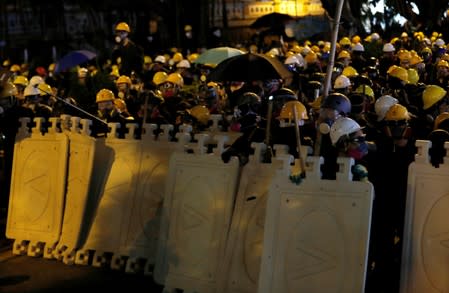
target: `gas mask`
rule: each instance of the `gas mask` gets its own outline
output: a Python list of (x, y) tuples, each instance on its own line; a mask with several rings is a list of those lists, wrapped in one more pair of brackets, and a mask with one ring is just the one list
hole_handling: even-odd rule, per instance
[(115, 42), (119, 44), (123, 42), (123, 40), (125, 40), (127, 38), (128, 34), (127, 32), (118, 31), (116, 34), (115, 38)]

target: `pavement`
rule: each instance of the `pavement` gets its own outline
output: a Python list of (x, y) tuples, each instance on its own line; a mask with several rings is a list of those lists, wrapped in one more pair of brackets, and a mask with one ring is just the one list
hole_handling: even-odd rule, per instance
[(153, 280), (152, 276), (145, 275), (142, 273), (131, 274), (118, 270), (113, 270), (109, 268), (100, 268), (89, 266), (71, 265), (67, 265), (62, 262), (55, 259), (46, 259), (42, 257), (32, 257), (25, 255), (12, 255), (12, 248), (13, 241), (5, 237), (6, 218), (1, 217), (0, 222), (0, 293), (20, 293), (65, 292), (63, 293), (86, 292), (135, 292), (158, 293), (163, 291), (163, 286), (156, 284)]

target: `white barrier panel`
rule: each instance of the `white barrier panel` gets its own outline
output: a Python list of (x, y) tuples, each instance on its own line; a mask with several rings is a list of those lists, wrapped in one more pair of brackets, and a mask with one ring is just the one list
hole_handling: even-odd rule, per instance
[(286, 175), (279, 172), (272, 182), (268, 196), (262, 262), (258, 289), (258, 293), (282, 293), (292, 292), (323, 293), (331, 292), (360, 293), (364, 292), (364, 288), (373, 195), (373, 188), (370, 182), (353, 182), (350, 170), (353, 160), (346, 158), (339, 158), (341, 174), (337, 174), (337, 180), (321, 180), (316, 171), (309, 175), (298, 185), (292, 184)]
[[(71, 117), (67, 115), (61, 115), (61, 127), (64, 132), (69, 138), (70, 143), (69, 158), (69, 164), (67, 178), (67, 187), (63, 223), (61, 236), (58, 244), (53, 252), (53, 256), (67, 264), (73, 263), (76, 251), (82, 244), (87, 236), (88, 220), (90, 214), (87, 210), (88, 203), (94, 199), (89, 198), (92, 178), (94, 163), (96, 144), (96, 140), (90, 136), (89, 128), (91, 123), (91, 120), (82, 120), (78, 117)], [(83, 126), (80, 129), (80, 120)]]
[(157, 282), (165, 285), (166, 290), (177, 288), (204, 293), (209, 292), (216, 292), (217, 280), (217, 274), (222, 261), (233, 208), (239, 173), (239, 163), (237, 158), (233, 158), (226, 164), (222, 162), (221, 157), (213, 154), (198, 155), (194, 154), (173, 153), (170, 162), (162, 213), (162, 221), (154, 277)]
[[(415, 157), (415, 161), (409, 165), (407, 195), (403, 253), (401, 267), (401, 293), (432, 293), (449, 292), (449, 263), (448, 234), (449, 226), (447, 218), (449, 211), (449, 174), (448, 155), (444, 159), (445, 163), (436, 168), (431, 165), (428, 153), (431, 146), (431, 141), (416, 141), (418, 151)], [(449, 143), (445, 142), (445, 149), (449, 150)]]
[(253, 144), (255, 151), (255, 155), (250, 157), (248, 164), (243, 167), (242, 173), (240, 181), (229, 235), (223, 264), (221, 268), (219, 286), (217, 292), (226, 293), (232, 293), (239, 292), (252, 293), (257, 291), (257, 286), (260, 269), (266, 208), (267, 196), (270, 184), (275, 175), (277, 170), (287, 167), (287, 175), (289, 172), (290, 164), (294, 158), (286, 153), (288, 147), (284, 146), (285, 150), (283, 155), (279, 155), (282, 153), (281, 146), (275, 147), (276, 155), (271, 164), (261, 163), (262, 152), (266, 149), (265, 145), (261, 143), (259, 144)]
[(44, 136), (41, 132), (43, 118), (35, 118), (36, 127), (32, 128), (31, 136), (27, 132), (26, 123), (30, 119), (22, 117), (22, 126), (16, 137), (10, 195), (6, 234), (8, 238), (14, 239), (13, 254), (23, 254), (27, 252), (29, 256), (40, 256), (46, 251), (52, 251), (59, 239), (61, 232), (66, 181), (67, 160), (69, 141), (66, 135), (60, 132), (56, 125), (57, 118), (52, 119), (53, 125)]

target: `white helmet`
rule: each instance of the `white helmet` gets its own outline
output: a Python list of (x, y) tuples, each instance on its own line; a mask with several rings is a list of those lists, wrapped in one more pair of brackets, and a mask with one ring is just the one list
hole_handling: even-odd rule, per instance
[(330, 129), (330, 135), (331, 141), (333, 145), (336, 145), (340, 138), (346, 135), (349, 135), (357, 131), (361, 130), (361, 128), (359, 124), (354, 120), (350, 118), (346, 117), (340, 117), (333, 123)]
[(182, 60), (176, 64), (176, 67), (179, 68), (190, 68), (191, 66), (189, 61), (185, 59)]
[(30, 85), (26, 86), (24, 90), (24, 95), (25, 97), (30, 96), (40, 95), (40, 92), (38, 88), (34, 86), (33, 87), (30, 83)]
[(164, 64), (166, 63), (166, 59), (165, 56), (161, 55), (158, 55), (154, 60), (154, 62), (156, 62)]
[(277, 48), (273, 48), (269, 50), (268, 53), (269, 55), (278, 56), (280, 55), (279, 49)]
[(443, 39), (439, 38), (435, 41), (434, 45), (438, 47), (443, 47), (445, 45), (445, 41)]
[(303, 56), (299, 53), (295, 55), (294, 55), (297, 59), (299, 63), (299, 67), (305, 67), (306, 65), (306, 63)]
[(42, 83), (44, 83), (44, 81), (42, 77), (37, 75), (36, 75), (32, 77), (29, 82), (29, 85), (34, 86), (36, 86)]
[(380, 39), (380, 37), (378, 33), (372, 33), (371, 36), (371, 40), (376, 41)]
[(301, 52), (302, 56), (306, 56), (311, 50), (311, 49), (310, 47), (306, 45), (307, 46), (304, 46), (302, 51)]
[(384, 119), (386, 114), (391, 107), (399, 102), (398, 99), (395, 98), (390, 95), (384, 95), (377, 99), (374, 105), (375, 112), (377, 116), (377, 121), (380, 121)]
[(343, 89), (348, 88), (351, 84), (351, 83), (350, 79), (346, 76), (342, 74), (335, 79), (334, 85), (334, 89)]
[(352, 47), (352, 51), (360, 52), (364, 52), (365, 50), (364, 51), (364, 47), (361, 43), (357, 43)]
[(395, 46), (394, 48), (393, 44), (389, 43), (385, 43), (383, 47), (383, 52), (395, 52)]
[(293, 64), (299, 65), (299, 61), (297, 57), (295, 56), (297, 55), (292, 55), (285, 59), (284, 64), (290, 65)]

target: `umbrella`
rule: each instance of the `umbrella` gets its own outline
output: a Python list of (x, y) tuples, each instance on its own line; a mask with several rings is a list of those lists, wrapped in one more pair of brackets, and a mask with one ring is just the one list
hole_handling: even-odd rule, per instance
[(214, 67), (221, 62), (226, 59), (230, 57), (231, 57), (244, 54), (244, 52), (238, 49), (229, 47), (216, 47), (218, 48), (214, 48), (207, 50), (200, 55), (193, 63), (210, 65)]
[(293, 75), (286, 68), (283, 63), (276, 58), (269, 57), (261, 54), (246, 53), (246, 54), (231, 57), (218, 64), (209, 74), (209, 79), (217, 81), (249, 81), (275, 79), (286, 79), (291, 77)]
[(85, 50), (79, 50), (75, 51), (72, 51), (67, 54), (63, 57), (56, 63), (55, 72), (61, 72), (91, 60), (97, 56), (97, 54), (91, 51)]
[(280, 27), (284, 26), (287, 22), (295, 20), (295, 18), (287, 14), (280, 13), (276, 12), (274, 12), (262, 16), (256, 19), (250, 26), (252, 28), (256, 29), (260, 28), (275, 27)]

